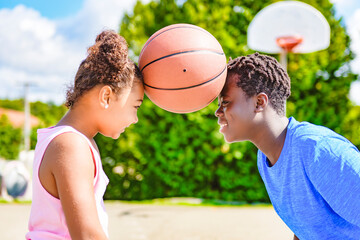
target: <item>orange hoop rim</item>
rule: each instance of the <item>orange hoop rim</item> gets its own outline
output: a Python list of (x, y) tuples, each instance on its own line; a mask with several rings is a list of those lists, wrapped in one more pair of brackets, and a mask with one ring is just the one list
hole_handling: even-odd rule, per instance
[(284, 36), (282, 37), (278, 37), (276, 40), (277, 45), (279, 46), (287, 52), (291, 52), (293, 49), (295, 47), (303, 41), (303, 38), (299, 36)]

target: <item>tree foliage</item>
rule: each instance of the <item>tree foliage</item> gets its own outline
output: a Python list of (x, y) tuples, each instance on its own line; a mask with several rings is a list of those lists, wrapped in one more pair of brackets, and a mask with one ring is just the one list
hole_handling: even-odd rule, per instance
[[(19, 152), (24, 149), (23, 138), (23, 128), (14, 128), (8, 119), (4, 114), (0, 118), (0, 158), (10, 159), (14, 159), (18, 158)], [(36, 144), (37, 138), (36, 132), (38, 128), (47, 127), (56, 124), (64, 114), (66, 112), (66, 108), (63, 106), (58, 106), (53, 103), (44, 103), (39, 101), (30, 103), (30, 113), (40, 119), (40, 126), (34, 126), (31, 131), (30, 136), (31, 149), (34, 149)], [(2, 99), (0, 102), (0, 107), (20, 111), (24, 111), (24, 100), (22, 99), (11, 100), (7, 99)]]
[[(106, 143), (100, 147), (101, 154), (107, 158), (104, 162), (106, 171), (115, 181), (111, 182), (106, 196), (110, 198), (133, 199), (179, 196), (191, 196), (252, 202), (269, 200), (257, 171), (256, 160), (256, 148), (250, 143), (235, 143), (230, 145), (224, 142), (222, 135), (218, 131), (217, 121), (214, 115), (216, 102), (198, 112), (182, 115), (165, 112), (146, 99), (139, 113), (139, 123), (126, 131), (120, 139), (111, 144), (99, 135), (97, 139), (99, 144)], [(340, 20), (334, 17), (333, 5), (327, 0), (308, 0), (303, 1), (313, 6), (323, 13), (331, 27), (331, 45), (327, 50), (309, 54), (289, 54), (288, 71), (292, 81), (292, 94), (287, 105), (287, 114), (295, 116), (299, 121), (308, 121), (326, 126), (342, 134), (353, 131), (343, 126), (360, 116), (353, 113), (351, 117), (345, 117), (352, 107), (347, 97), (351, 82), (357, 78), (349, 69), (349, 61), (353, 57), (349, 47), (349, 38)], [(197, 25), (207, 30), (215, 36), (222, 46), (227, 57), (235, 57), (255, 52), (248, 48), (246, 41), (247, 27), (256, 14), (264, 7), (277, 1), (266, 0), (262, 1), (228, 0), (189, 0), (185, 1), (159, 0), (144, 4), (138, 1), (132, 12), (124, 16), (119, 33), (126, 38), (129, 44), (133, 59), (136, 60), (146, 40), (158, 30), (168, 25), (178, 23), (188, 23)], [(348, 134), (351, 139), (354, 135)]]
[(188, 196), (215, 199), (251, 201), (264, 201), (267, 197), (257, 173), (256, 165), (252, 162), (256, 154), (255, 148), (249, 143), (240, 143), (233, 147), (223, 141), (223, 137), (218, 131), (218, 127), (214, 116), (215, 104), (198, 112), (184, 115), (168, 113), (147, 100), (143, 104), (139, 113), (139, 123), (131, 127), (116, 141), (111, 140), (98, 135), (96, 140), (99, 145), (100, 151), (104, 161), (104, 168), (110, 178), (110, 182), (105, 198), (118, 199), (144, 199), (165, 197)]
[[(269, 201), (266, 191), (257, 170), (256, 159), (257, 148), (248, 142), (227, 144), (218, 130), (217, 118), (213, 115), (217, 107), (216, 101), (200, 111), (189, 114), (177, 114), (166, 112), (155, 105), (146, 97), (143, 105), (139, 111), (139, 123), (127, 129), (116, 141), (97, 134), (96, 139), (103, 161), (104, 169), (111, 180), (104, 198), (135, 200), (165, 197), (184, 196), (250, 202), (265, 202)], [(349, 38), (340, 20), (335, 18), (332, 4), (327, 0), (306, 0), (305, 2), (317, 8), (327, 19), (331, 27), (331, 44), (328, 49), (310, 54), (288, 54), (288, 70), (292, 83), (292, 94), (287, 104), (287, 115), (292, 116), (301, 121), (307, 121), (326, 126), (343, 135), (360, 147), (360, 140), (358, 136), (360, 129), (360, 108), (352, 106), (347, 96), (351, 83), (358, 77), (350, 71), (349, 62), (353, 57), (349, 47)], [(215, 36), (222, 46), (227, 57), (234, 57), (254, 53), (247, 46), (247, 27), (256, 14), (264, 7), (277, 1), (269, 0), (256, 1), (234, 0), (154, 0), (145, 4), (138, 1), (132, 12), (125, 15), (121, 21), (120, 34), (127, 39), (132, 58), (136, 61), (144, 44), (151, 35), (163, 27), (176, 23), (188, 23), (197, 25), (207, 30)], [(31, 105), (31, 112), (43, 121), (43, 127), (54, 125), (66, 111), (65, 107), (37, 102)], [(2, 100), (0, 105), (19, 110), (23, 109), (23, 100), (11, 101)], [(0, 135), (0, 155), (5, 155), (1, 146), (16, 146), (20, 145), (18, 138), (6, 142)], [(19, 130), (10, 129), (5, 118), (0, 118), (1, 129), (7, 137)], [(15, 147), (14, 154), (19, 147)], [(32, 135), (35, 139), (35, 130)]]
[(10, 122), (6, 115), (1, 115), (0, 118), (0, 158), (9, 159), (15, 159), (17, 158), (20, 151), (21, 137), (21, 130), (13, 127)]

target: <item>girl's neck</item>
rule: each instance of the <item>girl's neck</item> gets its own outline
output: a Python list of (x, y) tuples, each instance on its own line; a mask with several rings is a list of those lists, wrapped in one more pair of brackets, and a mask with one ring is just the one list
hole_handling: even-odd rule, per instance
[(56, 126), (62, 126), (66, 125), (72, 127), (83, 134), (88, 138), (91, 140), (97, 133), (98, 132), (92, 123), (93, 119), (85, 113), (89, 111), (82, 111), (81, 107), (77, 107), (74, 109), (70, 109), (57, 124)]

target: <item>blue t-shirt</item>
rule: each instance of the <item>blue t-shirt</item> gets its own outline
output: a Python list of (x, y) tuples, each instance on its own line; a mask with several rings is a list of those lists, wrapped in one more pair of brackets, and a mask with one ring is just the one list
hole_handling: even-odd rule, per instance
[(267, 158), (259, 149), (258, 154), (258, 168), (272, 203), (276, 212), (300, 240), (337, 240), (360, 239), (360, 154), (358, 149), (347, 139), (327, 128), (306, 122), (297, 122), (294, 118), (290, 118), (284, 145), (278, 161), (271, 168), (268, 163)]

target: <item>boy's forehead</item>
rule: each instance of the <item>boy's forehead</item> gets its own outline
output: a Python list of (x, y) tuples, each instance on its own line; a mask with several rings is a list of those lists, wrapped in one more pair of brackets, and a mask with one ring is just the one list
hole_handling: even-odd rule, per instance
[(227, 95), (227, 91), (228, 91), (225, 86), (220, 93), (219, 95), (219, 99), (220, 99), (226, 96)]
[(225, 84), (219, 96), (222, 97), (226, 96), (230, 89), (235, 88), (233, 87), (237, 87), (237, 85), (236, 83), (238, 75), (234, 73), (231, 73), (227, 76)]

